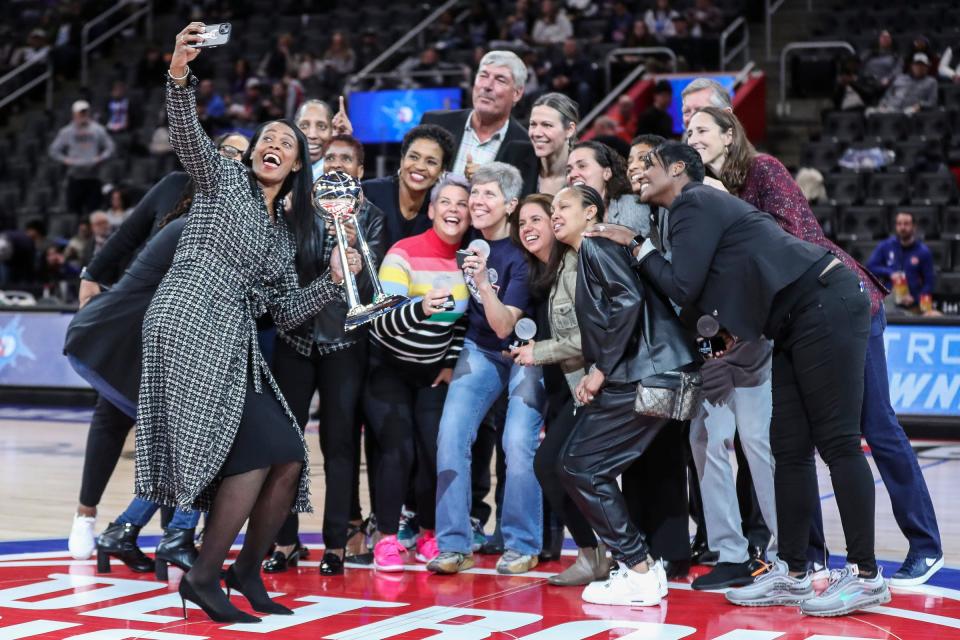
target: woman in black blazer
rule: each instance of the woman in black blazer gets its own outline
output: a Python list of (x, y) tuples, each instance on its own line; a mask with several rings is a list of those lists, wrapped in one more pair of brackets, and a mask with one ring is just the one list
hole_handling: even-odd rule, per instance
[[(640, 181), (642, 201), (669, 208), (672, 264), (659, 255), (650, 239), (634, 248), (642, 276), (684, 308), (713, 315), (727, 332), (727, 341), (774, 339), (772, 448), (776, 464), (775, 483), (781, 558), (752, 584), (726, 593), (732, 603), (751, 606), (800, 604), (802, 613), (819, 616), (836, 616), (890, 601), (890, 594), (878, 568), (874, 552), (874, 482), (861, 448), (860, 415), (863, 392), (863, 366), (870, 328), (869, 299), (858, 276), (825, 249), (793, 237), (779, 227), (773, 218), (735, 197), (702, 184), (704, 169), (699, 153), (687, 145), (669, 141), (648, 154)], [(806, 569), (806, 551), (813, 509), (818, 499), (814, 446), (829, 467), (848, 547), (847, 569), (831, 573), (831, 588), (816, 596)]]

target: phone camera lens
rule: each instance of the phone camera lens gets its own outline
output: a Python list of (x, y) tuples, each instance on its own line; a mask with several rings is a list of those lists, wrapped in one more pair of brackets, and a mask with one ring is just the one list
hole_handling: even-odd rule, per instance
[(221, 24), (219, 28), (219, 32), (222, 34), (225, 34), (229, 32), (230, 28), (231, 27), (227, 24)]

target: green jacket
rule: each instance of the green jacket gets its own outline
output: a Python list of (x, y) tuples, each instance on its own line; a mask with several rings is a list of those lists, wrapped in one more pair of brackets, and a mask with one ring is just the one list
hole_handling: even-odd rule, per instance
[(557, 279), (551, 290), (549, 298), (548, 316), (552, 338), (534, 343), (533, 354), (536, 365), (559, 364), (565, 376), (572, 393), (585, 373), (585, 362), (582, 354), (580, 330), (576, 315), (575, 300), (578, 272), (578, 253), (574, 250), (567, 250), (559, 270)]

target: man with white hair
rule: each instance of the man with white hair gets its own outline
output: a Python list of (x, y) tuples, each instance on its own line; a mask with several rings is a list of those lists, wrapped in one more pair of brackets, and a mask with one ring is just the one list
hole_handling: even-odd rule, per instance
[(730, 94), (719, 82), (710, 78), (701, 77), (695, 79), (687, 85), (681, 93), (682, 99), (682, 117), (685, 130), (692, 116), (699, 110), (705, 107), (710, 106), (729, 111), (733, 110)]
[[(472, 90), (472, 109), (427, 112), (422, 117), (421, 124), (437, 124), (453, 134), (457, 150), (452, 172), (471, 178), (475, 167), (494, 161), (501, 161), (517, 166), (523, 159), (506, 157), (507, 143), (513, 141), (529, 142), (527, 131), (511, 114), (513, 107), (522, 99), (527, 77), (527, 66), (517, 55), (509, 51), (495, 50), (489, 52), (481, 59)], [(537, 162), (531, 146), (509, 145), (511, 150), (528, 149), (533, 162)]]

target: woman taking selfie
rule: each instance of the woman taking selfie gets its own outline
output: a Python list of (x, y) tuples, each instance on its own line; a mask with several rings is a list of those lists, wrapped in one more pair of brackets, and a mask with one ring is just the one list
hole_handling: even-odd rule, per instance
[[(242, 525), (250, 518), (243, 547), (225, 576), (227, 586), (244, 594), (257, 612), (291, 614), (291, 610), (270, 600), (260, 576), (260, 562), (292, 504), (298, 512), (309, 509), (306, 449), (300, 429), (277, 388), (258, 346), (255, 319), (269, 311), (278, 327), (292, 330), (342, 294), (326, 273), (304, 283), (298, 281), (296, 261), (309, 265), (316, 227), (310, 196), (309, 156), (305, 137), (291, 123), (276, 121), (260, 126), (240, 164), (219, 155), (197, 120), (195, 84), (187, 64), (200, 54), (202, 23), (193, 22), (178, 34), (168, 74), (166, 103), (172, 146), (196, 185), (196, 195), (171, 266), (146, 313), (143, 330), (143, 360), (136, 440), (136, 490), (138, 497), (188, 509), (212, 510), (199, 557), (180, 583), (179, 592), (217, 622), (256, 622), (260, 619), (234, 608), (220, 588), (222, 564)], [(292, 196), (289, 209), (282, 205), (287, 195)]]
[(627, 167), (625, 159), (609, 146), (600, 142), (591, 140), (578, 143), (572, 149), (567, 159), (566, 176), (568, 185), (584, 184), (596, 190), (602, 197), (606, 212), (605, 220), (610, 223), (621, 225), (631, 228), (636, 234), (647, 236), (650, 228), (650, 208), (641, 202), (633, 192), (626, 171)]

